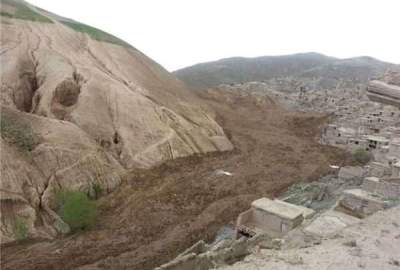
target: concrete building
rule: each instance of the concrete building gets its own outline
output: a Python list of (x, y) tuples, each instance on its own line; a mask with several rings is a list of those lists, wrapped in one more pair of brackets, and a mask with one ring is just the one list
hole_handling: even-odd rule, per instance
[(386, 138), (381, 136), (368, 135), (367, 137), (366, 135), (366, 139), (368, 143), (368, 148), (371, 149), (381, 149), (384, 147), (388, 147), (389, 145), (389, 139)]
[(310, 217), (314, 211), (310, 209), (278, 200), (271, 200), (267, 198), (262, 198), (253, 202), (250, 209), (238, 215), (236, 228), (238, 236), (243, 235), (252, 237), (257, 234), (265, 233), (270, 235), (273, 237), (280, 237), (299, 225), (301, 224), (305, 217)]

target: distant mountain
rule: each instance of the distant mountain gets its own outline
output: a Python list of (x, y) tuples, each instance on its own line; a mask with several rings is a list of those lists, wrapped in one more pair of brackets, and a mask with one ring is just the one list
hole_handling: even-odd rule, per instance
[(366, 56), (346, 59), (340, 59), (311, 52), (313, 53), (307, 53), (279, 56), (267, 56), (252, 58), (247, 58), (237, 57), (224, 59), (212, 62), (198, 64), (175, 71), (175, 75), (192, 87), (197, 89), (213, 87), (222, 84), (242, 83), (253, 81), (265, 81), (273, 79), (280, 79), (300, 81), (319, 81), (318, 86), (326, 88), (334, 87), (340, 82), (347, 82), (347, 84), (365, 84), (372, 77), (380, 76), (388, 69), (395, 65)]

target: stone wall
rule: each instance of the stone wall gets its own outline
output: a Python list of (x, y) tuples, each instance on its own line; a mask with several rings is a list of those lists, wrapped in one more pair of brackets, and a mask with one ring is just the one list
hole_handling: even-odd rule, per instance
[(380, 180), (374, 177), (366, 177), (362, 185), (363, 189), (372, 193), (378, 194), (383, 197), (386, 198), (400, 198), (400, 181), (397, 183), (388, 182), (383, 180)]

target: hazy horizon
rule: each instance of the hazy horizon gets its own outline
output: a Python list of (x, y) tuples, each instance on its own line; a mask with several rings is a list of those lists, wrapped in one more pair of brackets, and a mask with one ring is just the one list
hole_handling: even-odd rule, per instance
[(247, 57), (274, 56), (314, 52), (338, 58), (349, 58), (363, 56), (369, 56), (382, 61), (400, 64), (400, 36), (396, 34), (399, 21), (397, 14), (400, 9), (400, 2), (394, 0), (368, 1), (356, 0), (350, 1), (341, 0), (332, 2), (313, 0), (297, 1), (292, 0), (274, 1), (231, 1), (225, 0), (215, 1), (207, 0), (200, 2), (172, 0), (167, 2), (154, 0), (142, 1), (129, 1), (115, 0), (111, 3), (107, 1), (73, 1), (30, 0), (32, 4), (62, 16), (70, 18), (106, 31), (126, 41), (171, 71), (201, 63), (234, 57)]

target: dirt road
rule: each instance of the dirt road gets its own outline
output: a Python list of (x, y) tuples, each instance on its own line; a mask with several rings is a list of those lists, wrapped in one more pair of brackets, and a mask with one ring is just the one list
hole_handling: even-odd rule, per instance
[[(341, 165), (348, 157), (338, 149), (319, 145), (315, 139), (319, 132), (319, 126), (328, 120), (320, 115), (289, 112), (283, 110), (267, 97), (263, 98), (248, 97), (218, 92), (211, 92), (203, 97), (217, 113), (219, 123), (223, 126), (236, 148), (234, 152), (207, 155), (175, 160), (149, 171), (132, 171), (126, 178), (126, 183), (116, 191), (100, 199), (101, 215), (94, 229), (50, 242), (22, 243), (2, 248), (1, 269), (150, 269), (167, 261), (199, 239), (211, 240), (222, 225), (234, 222), (238, 213), (249, 207), (251, 201), (261, 196), (273, 196), (280, 193), (290, 185), (298, 181), (315, 179), (329, 170), (329, 164)], [(219, 175), (215, 172), (220, 169), (230, 172), (233, 176)]]

